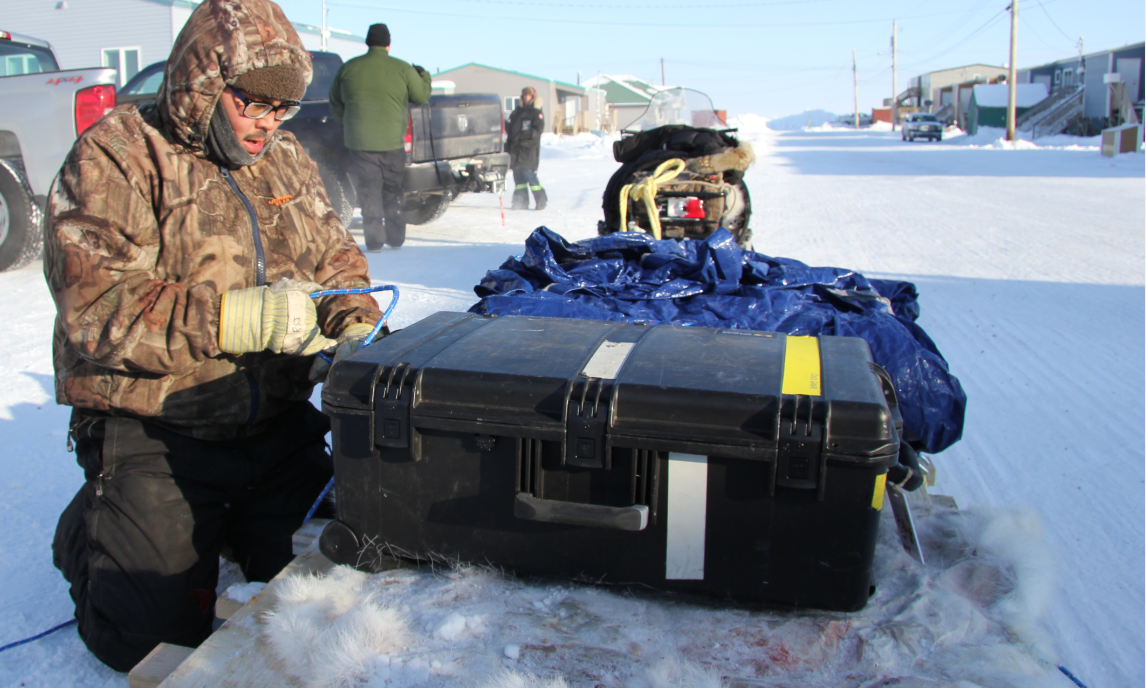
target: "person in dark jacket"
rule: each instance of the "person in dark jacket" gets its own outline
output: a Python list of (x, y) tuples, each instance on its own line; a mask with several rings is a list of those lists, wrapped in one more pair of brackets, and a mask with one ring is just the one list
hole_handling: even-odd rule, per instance
[(547, 202), (547, 195), (537, 176), (541, 136), (544, 130), (544, 123), (541, 103), (533, 87), (525, 87), (522, 91), (520, 105), (511, 113), (507, 128), (507, 139), (506, 148), (511, 156), (510, 166), (512, 170), (515, 184), (511, 208), (516, 209), (528, 209), (530, 192), (532, 192), (536, 210), (545, 209)]
[(350, 151), (349, 170), (354, 179), (362, 212), (367, 251), (379, 251), (384, 244), (396, 249), (405, 242), (406, 224), (403, 214), (405, 198), (404, 175), (406, 156), (404, 137), (407, 129), (409, 104), (425, 104), (431, 94), (431, 76), (425, 69), (390, 56), (390, 34), (386, 24), (374, 24), (369, 29), (366, 39), (367, 53), (343, 64), (331, 85), (329, 99), (332, 117), (343, 126), (344, 143)]

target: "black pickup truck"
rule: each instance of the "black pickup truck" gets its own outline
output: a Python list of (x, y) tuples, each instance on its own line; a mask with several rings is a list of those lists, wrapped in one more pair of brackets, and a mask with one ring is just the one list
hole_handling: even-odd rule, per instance
[[(502, 151), (505, 125), (500, 96), (494, 94), (459, 94), (455, 95), (432, 95), (427, 105), (410, 105), (405, 143), (407, 158), (405, 177), (406, 200), (405, 215), (409, 224), (424, 224), (439, 218), (458, 194), (468, 192), (504, 192), (510, 156)], [(307, 90), (299, 113), (280, 127), (292, 132), (319, 166), (320, 174), (330, 199), (345, 223), (349, 225), (356, 205), (356, 191), (345, 166), (347, 157), (341, 127), (330, 116), (328, 96), (330, 86), (343, 61), (338, 54), (312, 51), (313, 79)], [(147, 66), (133, 77), (117, 94), (117, 104), (153, 102), (163, 76), (164, 61)]]

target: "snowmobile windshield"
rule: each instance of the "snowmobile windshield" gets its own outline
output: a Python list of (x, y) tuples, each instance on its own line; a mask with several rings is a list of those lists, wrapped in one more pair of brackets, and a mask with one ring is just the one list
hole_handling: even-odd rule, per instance
[(730, 129), (725, 121), (719, 117), (714, 109), (710, 98), (705, 94), (695, 90), (683, 88), (673, 88), (660, 91), (653, 96), (642, 116), (627, 126), (623, 131), (631, 133), (647, 131), (668, 125), (681, 125), (722, 130)]

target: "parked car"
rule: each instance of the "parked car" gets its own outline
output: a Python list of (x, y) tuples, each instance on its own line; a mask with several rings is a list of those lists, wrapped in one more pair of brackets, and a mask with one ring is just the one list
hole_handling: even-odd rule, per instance
[(902, 123), (902, 139), (906, 141), (913, 141), (917, 138), (926, 138), (938, 141), (942, 140), (944, 125), (936, 115), (925, 113), (911, 113)]
[[(510, 156), (502, 151), (504, 124), (501, 99), (497, 94), (460, 94), (456, 95), (432, 95), (427, 105), (410, 105), (405, 144), (407, 159), (405, 174), (406, 204), (404, 213), (409, 224), (424, 224), (439, 218), (458, 194), (466, 192), (504, 192)], [(346, 167), (347, 155), (341, 128), (331, 117), (328, 96), (330, 86), (343, 62), (338, 54), (312, 50), (313, 78), (304, 95), (300, 113), (281, 125), (281, 129), (292, 132), (317, 165), (331, 202), (348, 226), (357, 203), (357, 195)], [(122, 103), (144, 104), (153, 102), (163, 77), (164, 61), (145, 67), (121, 89), (118, 97)]]
[(0, 30), (0, 271), (24, 266), (39, 255), (42, 247), (42, 215), (49, 187), (78, 135), (116, 105), (115, 93), (116, 69), (102, 67), (61, 71), (50, 46), (46, 41)]
[[(856, 118), (856, 114), (849, 114), (845, 115), (840, 115), (837, 119), (837, 123), (844, 126), (855, 126)], [(867, 127), (872, 125), (872, 117), (870, 113), (861, 113), (858, 115), (859, 127)]]

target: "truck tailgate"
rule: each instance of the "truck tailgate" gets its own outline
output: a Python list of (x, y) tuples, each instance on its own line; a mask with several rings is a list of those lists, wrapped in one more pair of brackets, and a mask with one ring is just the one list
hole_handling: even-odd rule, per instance
[(0, 78), (0, 131), (12, 132), (11, 144), (0, 147), (3, 151), (0, 155), (10, 157), (21, 156), (33, 192), (38, 196), (44, 195), (76, 139), (75, 116), (76, 91), (96, 85), (115, 85), (116, 70), (109, 68), (89, 68), (51, 72), (41, 72)]
[(434, 95), (426, 105), (410, 107), (413, 125), (413, 138), (410, 162), (419, 163), (435, 160), (452, 159), (501, 152), (502, 144), (502, 112), (500, 98), (493, 94)]

